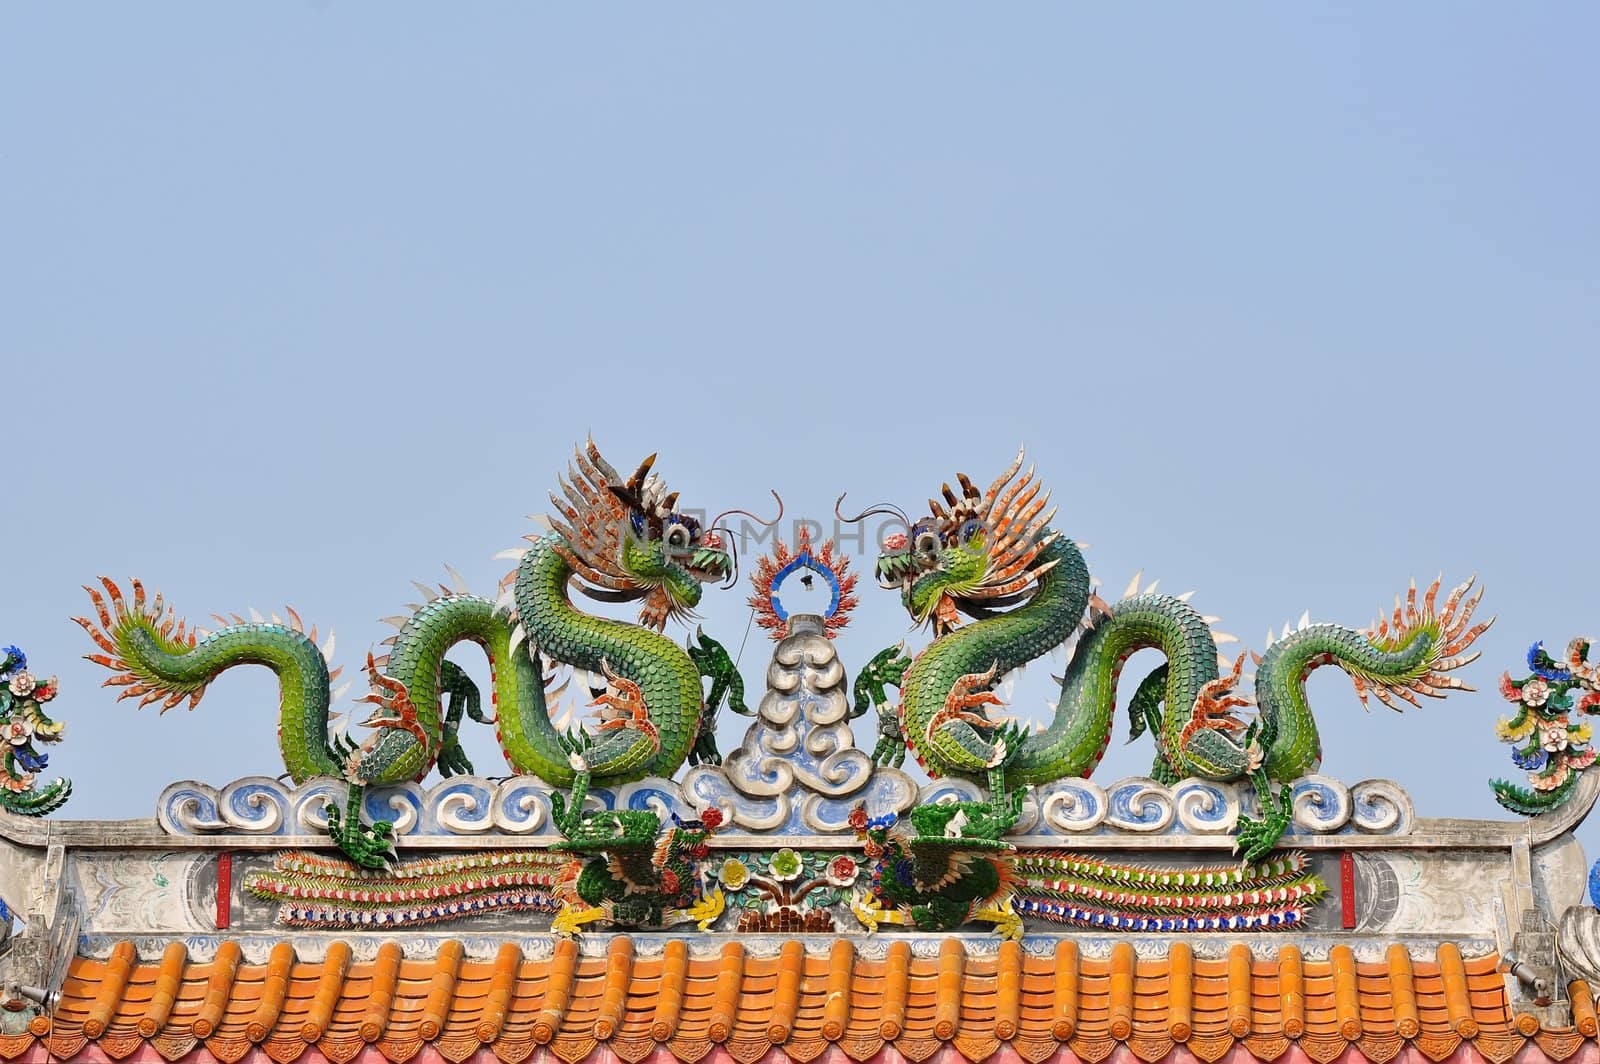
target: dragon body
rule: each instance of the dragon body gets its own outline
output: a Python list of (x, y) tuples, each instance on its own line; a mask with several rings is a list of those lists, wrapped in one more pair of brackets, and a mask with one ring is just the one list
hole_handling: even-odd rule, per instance
[[(446, 655), (461, 643), (476, 643), (489, 657), (498, 741), (511, 768), (558, 786), (619, 784), (651, 775), (671, 776), (688, 758), (716, 759), (709, 711), (702, 696), (702, 667), (718, 692), (739, 692), (726, 651), (703, 634), (693, 656), (660, 633), (669, 618), (684, 618), (700, 598), (702, 582), (730, 577), (731, 563), (716, 534), (676, 511), (676, 499), (649, 473), (654, 455), (625, 480), (590, 444), (579, 450), (554, 500), (559, 512), (548, 534), (530, 538), (498, 601), (444, 588), (402, 621), (386, 655), (367, 658), (373, 733), (358, 746), (330, 726), (332, 670), (313, 630), (307, 634), (293, 610), (288, 621), (242, 621), (208, 632), (190, 628), (136, 580), (128, 597), (108, 578), (88, 589), (96, 616), (77, 619), (100, 649), (87, 657), (113, 671), (106, 684), (123, 687), (121, 697), (162, 703), (162, 711), (187, 701), (193, 709), (215, 678), (234, 666), (253, 664), (270, 668), (279, 680), (279, 740), (285, 766), (296, 783), (316, 776), (340, 776), (360, 787), (424, 778), (436, 765), (445, 774), (471, 770), (456, 738), (463, 714), (483, 721), (477, 687)], [(604, 677), (605, 687), (590, 705), (600, 707), (594, 728), (562, 734), (547, 704), (543, 659)], [(606, 602), (641, 601), (639, 624), (590, 615), (572, 604), (570, 586)], [(357, 862), (373, 866), (373, 854), (363, 852), (351, 811), (331, 825), (336, 839)]]
[[(1031, 470), (1019, 477), (1022, 455), (984, 492), (961, 474), (959, 492), (946, 485), (926, 516), (888, 539), (876, 567), (881, 584), (898, 590), (913, 619), (932, 626), (935, 638), (902, 673), (898, 706), (880, 705), (886, 738), (875, 753), (879, 759), (899, 760), (903, 742), (931, 773), (986, 781), (994, 792), (1091, 773), (1111, 740), (1120, 671), (1133, 653), (1153, 647), (1166, 661), (1140, 685), (1132, 704), (1134, 737), (1150, 729), (1158, 746), (1152, 775), (1170, 782), (1188, 776), (1255, 783), (1263, 819), (1240, 818), (1239, 839), (1248, 860), (1257, 861), (1274, 846), (1289, 822), (1289, 790), (1271, 787), (1317, 770), (1322, 750), (1304, 684), (1311, 671), (1330, 664), (1349, 674), (1363, 703), (1370, 693), (1390, 707), (1466, 687), (1452, 672), (1477, 656), (1465, 651), (1488, 625), (1470, 623), (1481, 593), (1468, 596), (1471, 581), (1451, 591), (1437, 609), (1438, 581), (1420, 596), (1414, 586), (1392, 615), (1365, 631), (1329, 624), (1307, 625), (1270, 645), (1256, 660), (1253, 700), (1239, 693), (1245, 654), (1220, 670), (1216, 639), (1206, 618), (1180, 598), (1146, 592), (1109, 605), (1095, 597), (1080, 548), (1050, 526), (1055, 513)], [(1078, 634), (1052, 719), (1037, 733), (991, 714), (1001, 702), (993, 688), (1008, 673)], [(1233, 712), (1253, 702), (1259, 711), (1249, 724)]]

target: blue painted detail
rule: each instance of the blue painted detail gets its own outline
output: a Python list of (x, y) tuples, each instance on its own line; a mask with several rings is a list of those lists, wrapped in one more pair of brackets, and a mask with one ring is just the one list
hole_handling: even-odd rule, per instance
[(1591, 869), (1589, 876), (1589, 895), (1593, 904), (1600, 908), (1600, 861), (1597, 861)]
[(1543, 666), (1540, 661), (1548, 658), (1544, 651), (1542, 641), (1537, 641), (1530, 647), (1527, 656), (1528, 667), (1537, 675), (1551, 682), (1568, 682), (1573, 678), (1570, 671), (1564, 668)]
[(806, 547), (772, 577), (768, 587), (774, 611), (779, 620), (786, 621), (789, 615), (782, 603), (778, 590), (783, 580), (800, 568), (805, 568), (822, 577), (830, 587), (830, 602), (824, 613), (825, 618), (833, 616), (837, 611), (841, 597), (840, 581), (833, 569), (819, 560)]

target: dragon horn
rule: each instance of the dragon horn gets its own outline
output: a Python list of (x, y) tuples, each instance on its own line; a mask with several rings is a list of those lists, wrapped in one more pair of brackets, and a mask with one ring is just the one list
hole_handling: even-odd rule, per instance
[(637, 496), (643, 486), (651, 468), (657, 457), (657, 453), (652, 453), (642, 460), (635, 472), (629, 477), (625, 485), (628, 490)]

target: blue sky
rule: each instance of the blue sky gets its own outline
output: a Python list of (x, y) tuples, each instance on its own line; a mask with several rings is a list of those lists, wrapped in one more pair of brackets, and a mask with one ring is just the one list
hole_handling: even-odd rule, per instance
[[(264, 672), (227, 674), (193, 715), (115, 705), (70, 618), (88, 605), (79, 585), (99, 574), (142, 577), (191, 617), (288, 603), (340, 636), (339, 660), (352, 667), (444, 561), (488, 591), (576, 441), (591, 431), (618, 466), (659, 449), (661, 471), (692, 505), (761, 507), (774, 487), (795, 513), (826, 514), (838, 492), (915, 507), (958, 469), (988, 479), (1025, 443), (1095, 571), (1116, 591), (1140, 568), (1260, 650), (1265, 630), (1301, 616), (1363, 625), (1412, 578), (1481, 576), (1496, 623), (1466, 677), (1481, 691), (1399, 716), (1363, 712), (1344, 678), (1325, 669), (1310, 682), (1332, 775), (1403, 779), (1425, 815), (1497, 816), (1484, 779), (1516, 772), (1493, 734), (1496, 678), (1541, 637), (1556, 647), (1600, 627), (1591, 415), (1600, 296), (1595, 8), (1580, 4), (1190, 5), (1157, 10), (1061, 5), (619, 9), (335, 3), (0, 8), (0, 346), (7, 434), (0, 636), (61, 677), (70, 738), (52, 765), (78, 782), (69, 815), (148, 815), (165, 781), (276, 773), (274, 684)], [(894, 595), (869, 588), (840, 651), (855, 666), (907, 630)], [(706, 596), (706, 629), (736, 644), (748, 621), (743, 590)], [(1145, 770), (1150, 748), (1119, 739), (1100, 779)], [(1043, 714), (1047, 668), (1017, 686), (1018, 713)], [(468, 742), (482, 769), (499, 770), (486, 728)], [(753, 636), (743, 672), (757, 680), (765, 652)]]

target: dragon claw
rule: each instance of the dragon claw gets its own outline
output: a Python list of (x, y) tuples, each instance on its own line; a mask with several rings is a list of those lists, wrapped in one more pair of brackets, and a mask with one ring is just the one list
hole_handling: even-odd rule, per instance
[(371, 870), (379, 870), (388, 867), (395, 859), (392, 836), (394, 824), (388, 821), (379, 821), (370, 825), (364, 824), (361, 819), (361, 801), (365, 787), (358, 783), (350, 785), (344, 816), (334, 803), (328, 803), (325, 808), (328, 823), (327, 830), (329, 837), (348, 858), (359, 867)]
[(1016, 913), (1009, 894), (995, 904), (980, 908), (973, 914), (973, 919), (994, 923), (994, 931), (1004, 940), (1020, 940), (1023, 933), (1023, 922), (1021, 916)]
[(1257, 864), (1275, 848), (1293, 820), (1293, 789), (1286, 785), (1275, 788), (1263, 769), (1256, 767), (1250, 773), (1262, 814), (1260, 820), (1240, 815), (1235, 832), (1235, 850), (1246, 864)]

